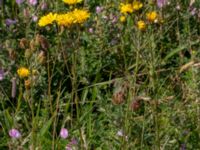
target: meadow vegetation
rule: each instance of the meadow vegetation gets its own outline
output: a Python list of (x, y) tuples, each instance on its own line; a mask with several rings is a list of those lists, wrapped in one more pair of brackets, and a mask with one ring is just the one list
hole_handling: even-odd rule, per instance
[(51, 150), (82, 150), (196, 150), (200, 149), (200, 36), (200, 0), (194, 0), (83, 0), (0, 0), (0, 150)]

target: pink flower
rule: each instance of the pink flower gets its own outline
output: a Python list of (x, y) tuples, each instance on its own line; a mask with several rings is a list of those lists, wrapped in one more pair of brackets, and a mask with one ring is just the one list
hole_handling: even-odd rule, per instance
[(157, 0), (157, 6), (160, 8), (165, 7), (163, 6), (167, 5), (168, 0)]
[(36, 15), (33, 15), (32, 18), (33, 22), (37, 22), (38, 18)]
[(89, 33), (93, 33), (93, 28), (89, 28), (88, 32), (89, 30)]
[(66, 128), (62, 128), (60, 132), (60, 134), (61, 138), (66, 139), (68, 136), (68, 130)]
[(21, 137), (21, 133), (16, 129), (12, 128), (14, 129), (9, 130), (9, 133), (10, 137), (15, 138), (16, 138), (16, 139)]
[(25, 1), (23, 0), (16, 0), (16, 3), (19, 5), (23, 3)]
[(96, 13), (98, 14), (102, 12), (103, 8), (99, 6), (97, 6), (96, 9)]
[(29, 4), (35, 6), (37, 4), (37, 0), (29, 0)]
[(67, 150), (72, 150), (71, 146), (68, 145), (64, 148)]

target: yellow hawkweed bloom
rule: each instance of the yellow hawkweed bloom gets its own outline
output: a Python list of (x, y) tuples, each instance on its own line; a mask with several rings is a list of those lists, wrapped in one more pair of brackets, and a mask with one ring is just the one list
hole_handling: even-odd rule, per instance
[(82, 2), (82, 0), (63, 0), (63, 2), (69, 5), (72, 5)]
[(139, 30), (144, 31), (146, 29), (146, 25), (144, 21), (141, 20), (137, 22), (137, 26)]
[(122, 14), (131, 13), (133, 12), (133, 9), (131, 4), (127, 4), (121, 3), (120, 6), (120, 11)]
[(29, 76), (30, 73), (29, 69), (28, 69), (24, 67), (20, 67), (17, 71), (18, 74), (20, 78), (24, 78)]
[(153, 12), (150, 12), (146, 14), (147, 20), (151, 22), (155, 22), (157, 20), (158, 16), (157, 12), (155, 11), (151, 11)]
[(125, 16), (121, 16), (120, 19), (121, 22), (125, 22), (126, 21), (126, 17)]
[(76, 10), (72, 11), (72, 16), (74, 20), (73, 24), (74, 23), (79, 23), (80, 24), (85, 22), (90, 16), (90, 14), (87, 10), (75, 9)]
[(132, 3), (132, 7), (133, 11), (136, 11), (142, 8), (143, 6), (143, 4), (141, 2), (135, 1)]
[(72, 25), (74, 20), (72, 14), (73, 13), (67, 13), (65, 14), (59, 14), (56, 19), (57, 24), (61, 26), (67, 26), (68, 27)]
[(53, 21), (55, 21), (57, 14), (50, 13), (46, 15), (42, 17), (41, 17), (38, 23), (39, 26), (44, 27), (45, 26), (53, 23)]

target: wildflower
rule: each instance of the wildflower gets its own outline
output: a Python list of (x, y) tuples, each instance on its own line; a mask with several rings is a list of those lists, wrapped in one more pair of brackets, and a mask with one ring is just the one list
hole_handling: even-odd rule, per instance
[(93, 31), (94, 33), (93, 28), (89, 28), (88, 32), (89, 30), (89, 33), (93, 33)]
[(16, 139), (21, 137), (21, 133), (16, 129), (12, 128), (14, 129), (9, 130), (9, 136), (13, 138), (17, 138)]
[(26, 38), (22, 38), (21, 40), (20, 38), (19, 46), (21, 49), (25, 49), (28, 48), (29, 44), (29, 42)]
[(167, 6), (168, 0), (157, 0), (157, 6), (160, 8), (164, 7), (166, 4)]
[(33, 15), (32, 18), (33, 22), (36, 22), (38, 19), (39, 18), (35, 15)]
[(90, 14), (87, 10), (75, 9), (72, 13), (74, 21), (74, 23), (79, 23), (80, 24), (86, 21), (90, 16)]
[(46, 10), (47, 8), (48, 7), (46, 2), (43, 2), (41, 5), (41, 10)]
[(17, 20), (16, 19), (12, 20), (14, 19), (7, 19), (6, 18), (5, 23), (7, 26), (13, 25), (17, 23)]
[(122, 137), (123, 135), (123, 131), (121, 130), (120, 129), (117, 133), (118, 136)]
[(125, 96), (123, 91), (119, 91), (115, 93), (114, 93), (112, 97), (112, 103), (116, 105), (118, 105), (122, 104), (125, 100)]
[(37, 4), (37, 0), (29, 0), (29, 4), (35, 6)]
[(67, 13), (65, 14), (61, 14), (57, 15), (56, 20), (57, 24), (61, 26), (64, 26), (68, 27), (72, 25), (74, 20), (73, 15), (72, 17), (72, 13)]
[(125, 16), (121, 16), (120, 19), (121, 22), (125, 22), (126, 21), (126, 17)]
[(135, 1), (132, 3), (132, 7), (133, 11), (137, 11), (143, 7), (143, 4), (141, 2)]
[(70, 142), (71, 145), (77, 145), (78, 143), (78, 141), (74, 138), (72, 138)]
[(60, 134), (61, 138), (66, 139), (68, 136), (68, 130), (66, 128), (62, 128), (60, 132)]
[(133, 111), (137, 111), (140, 107), (140, 103), (139, 100), (133, 100), (130, 106)]
[(25, 1), (23, 0), (16, 0), (16, 3), (19, 5)]
[(37, 57), (37, 59), (40, 64), (44, 64), (46, 60), (45, 52), (44, 51), (40, 51), (40, 52)]
[(0, 69), (0, 80), (1, 82), (4, 78), (4, 70)]
[(20, 78), (28, 77), (30, 73), (29, 69), (28, 69), (24, 67), (20, 67), (17, 71), (18, 74)]
[(72, 147), (69, 145), (68, 145), (64, 148), (67, 150), (72, 150)]
[(197, 12), (197, 8), (191, 6), (189, 9), (191, 15), (194, 16)]
[(127, 4), (121, 3), (120, 6), (120, 12), (123, 14), (132, 13), (133, 11), (132, 5), (131, 4)]
[(69, 5), (73, 5), (79, 3), (80, 3), (84, 0), (63, 0), (63, 2)]
[(181, 8), (180, 5), (177, 5), (176, 8), (178, 10), (182, 9)]
[(155, 22), (156, 21), (158, 16), (156, 11), (151, 11), (153, 12), (150, 12), (146, 14), (147, 20), (151, 22)]
[(41, 17), (38, 23), (39, 26), (43, 27), (47, 25), (52, 24), (56, 19), (57, 14), (50, 13), (46, 15)]
[(144, 31), (146, 29), (146, 25), (144, 21), (141, 20), (137, 22), (137, 26), (139, 30)]
[(102, 9), (102, 7), (98, 6), (96, 8), (96, 12), (97, 14), (101, 13)]

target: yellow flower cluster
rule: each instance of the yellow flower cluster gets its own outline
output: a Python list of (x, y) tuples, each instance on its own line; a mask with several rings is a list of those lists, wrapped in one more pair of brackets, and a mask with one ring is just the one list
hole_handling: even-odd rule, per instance
[(38, 23), (38, 25), (42, 27), (53, 23), (55, 21), (57, 14), (50, 13), (46, 15), (42, 17), (41, 17)]
[(61, 14), (54, 14), (50, 13), (47, 15), (40, 18), (42, 19), (40, 19), (38, 24), (42, 27), (53, 23), (55, 21), (58, 25), (63, 26), (69, 27), (70, 26), (74, 24), (79, 24), (84, 23), (90, 16), (90, 12), (89, 14), (88, 10), (80, 9), (76, 9), (72, 11), (67, 13)]
[(134, 1), (133, 3), (121, 3), (120, 6), (120, 12), (123, 14), (131, 13), (135, 11), (137, 11), (143, 7), (143, 4), (142, 3), (138, 1)]
[(153, 11), (146, 14), (146, 16), (147, 20), (151, 22), (155, 22), (158, 18), (158, 15), (156, 11)]
[(140, 20), (137, 22), (137, 26), (139, 30), (144, 31), (146, 29), (146, 25), (144, 21)]
[[(128, 13), (129, 14), (139, 10), (143, 7), (143, 3), (137, 0), (135, 0), (131, 3), (120, 3), (120, 11), (122, 15), (122, 17), (121, 15), (119, 19), (120, 21), (120, 22), (124, 23), (126, 21), (126, 17)], [(140, 20), (136, 22), (136, 26), (139, 30), (144, 31), (146, 30), (147, 24), (152, 23), (157, 23), (157, 21), (161, 22), (160, 19), (160, 18), (157, 12), (155, 11), (151, 11), (147, 13), (146, 12), (146, 16), (145, 20)]]
[(24, 78), (29, 76), (30, 74), (30, 73), (29, 69), (28, 69), (24, 67), (20, 67), (17, 71), (18, 74), (20, 78)]
[(63, 2), (69, 5), (73, 5), (79, 3), (80, 3), (84, 0), (63, 0)]

